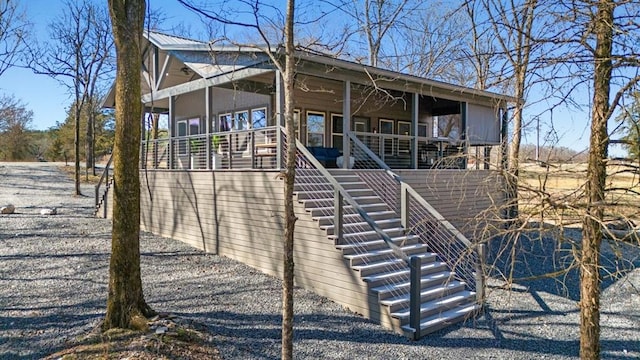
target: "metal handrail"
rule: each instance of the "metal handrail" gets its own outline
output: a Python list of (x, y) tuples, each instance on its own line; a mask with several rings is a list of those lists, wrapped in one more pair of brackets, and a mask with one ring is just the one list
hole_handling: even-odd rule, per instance
[[(333, 187), (335, 192), (358, 213), (369, 226), (378, 234), (397, 257), (409, 263), (409, 258), (399, 246), (395, 244), (391, 238), (385, 233), (367, 213), (324, 167), (297, 138), (296, 141), (296, 147), (316, 169), (316, 170), (320, 172)], [(336, 203), (342, 204), (340, 200), (336, 198)], [(337, 221), (336, 224), (341, 225), (341, 221)], [(284, 132), (284, 128), (282, 126), (280, 130)], [(341, 229), (336, 230), (341, 233)]]
[(95, 185), (95, 203), (96, 209), (99, 204), (99, 196), (100, 188), (103, 183), (108, 181), (109, 175), (109, 171), (113, 157), (113, 152), (112, 152), (97, 185)]
[[(408, 230), (416, 229), (421, 224), (412, 220), (412, 214), (414, 219), (416, 218), (416, 211), (410, 211), (410, 203), (417, 204), (421, 208), (413, 210), (424, 210), (429, 218), (441, 225), (449, 234), (453, 238), (477, 255), (476, 262), (482, 262), (483, 250), (480, 245), (475, 245), (440, 213), (432, 206), (414, 189), (397, 174), (392, 171), (382, 160), (352, 133), (347, 133), (347, 135), (353, 143), (353, 146), (357, 147), (359, 152), (366, 154), (376, 165), (393, 179), (400, 187), (400, 203), (398, 209), (400, 213), (403, 227)], [(473, 282), (467, 275), (467, 282), (469, 287), (478, 291), (478, 286), (483, 287), (483, 280), (478, 278), (483, 275), (477, 273)], [(444, 259), (450, 266), (455, 267), (458, 262), (453, 259), (446, 258)], [(446, 238), (447, 234), (441, 232), (442, 236)], [(477, 272), (477, 267), (472, 270)], [(357, 152), (352, 150), (352, 154)]]
[[(434, 208), (419, 194), (407, 183), (403, 180), (401, 176), (397, 174), (356, 137), (352, 133), (348, 133), (349, 138), (383, 170), (401, 185), (401, 192), (406, 192), (419, 203), (437, 220), (450, 231), (454, 234), (456, 238), (471, 248), (472, 243), (456, 228)], [(405, 209), (404, 203), (401, 209)], [(403, 218), (403, 222), (407, 220)]]

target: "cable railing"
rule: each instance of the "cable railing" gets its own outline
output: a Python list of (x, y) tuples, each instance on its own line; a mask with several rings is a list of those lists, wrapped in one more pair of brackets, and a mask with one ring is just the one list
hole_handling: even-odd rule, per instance
[(474, 245), (409, 185), (390, 169), (388, 165), (375, 155), (376, 154), (354, 135), (348, 134), (350, 141), (350, 153), (355, 159), (356, 164), (360, 163), (363, 169), (380, 169), (378, 170), (355, 170), (367, 183), (376, 194), (401, 216), (403, 226), (407, 229), (408, 233), (418, 236), (431, 250), (439, 255), (461, 279), (466, 282), (470, 289), (477, 292), (479, 301), (482, 301), (484, 282), (481, 266), (484, 254), (483, 245)]
[[(348, 257), (358, 257), (358, 265), (354, 267), (361, 271), (361, 276), (366, 277), (369, 270), (382, 262), (386, 262), (387, 272), (406, 270), (409, 259), (403, 248), (409, 245), (403, 242), (404, 236), (404, 230), (377, 224), (375, 219), (370, 216), (365, 208), (373, 204), (366, 203), (367, 197), (359, 197), (352, 193), (362, 189), (351, 188), (349, 183), (342, 184), (326, 169), (315, 158), (300, 142), (296, 139), (296, 175), (295, 184), (299, 199), (305, 201), (313, 210), (312, 216), (322, 220), (325, 227), (334, 239), (338, 248), (342, 249)], [(398, 277), (383, 279), (377, 286), (389, 286), (399, 281)], [(282, 151), (286, 155), (287, 147), (286, 134), (283, 134)], [(373, 254), (369, 246), (376, 241), (376, 248), (383, 251)], [(403, 295), (401, 290), (392, 290), (390, 295), (394, 297)], [(359, 201), (366, 201), (362, 205)], [(384, 207), (388, 210), (385, 203)]]
[(106, 190), (102, 194), (102, 199), (100, 199), (100, 189), (104, 183), (107, 188), (110, 182), (113, 175), (110, 170), (113, 157), (113, 152), (112, 152), (100, 178), (94, 189), (95, 191), (95, 211), (97, 216), (98, 207), (102, 204), (103, 212), (103, 217), (106, 218), (107, 216), (107, 205), (106, 203), (107, 199)]
[(277, 127), (266, 127), (256, 129), (227, 131), (223, 132), (166, 138), (143, 141), (141, 148), (141, 168), (152, 169), (210, 170), (229, 169), (279, 169), (277, 158)]
[[(389, 168), (398, 169), (464, 169), (466, 165), (466, 155), (464, 151), (464, 147), (448, 138), (444, 137), (416, 137), (409, 135), (402, 135), (378, 133), (352, 132), (350, 137), (355, 137), (378, 158), (382, 160)], [(366, 168), (366, 162), (360, 162), (356, 159), (353, 168)]]

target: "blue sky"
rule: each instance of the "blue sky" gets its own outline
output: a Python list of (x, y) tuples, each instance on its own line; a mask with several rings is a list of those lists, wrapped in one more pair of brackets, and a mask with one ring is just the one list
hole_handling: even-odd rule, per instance
[[(28, 109), (32, 110), (34, 114), (33, 129), (47, 129), (65, 120), (66, 111), (72, 100), (67, 88), (62, 85), (56, 80), (44, 75), (35, 75), (30, 69), (10, 68), (0, 78), (0, 92), (14, 95), (25, 103)], [(577, 150), (582, 150), (587, 147), (589, 139), (589, 114), (585, 111), (578, 111), (574, 109), (556, 109), (553, 113), (553, 119), (555, 134), (559, 139), (559, 145), (568, 147)], [(63, 12), (63, 0), (25, 0), (27, 14), (34, 27), (35, 33), (41, 42), (47, 39), (47, 25)], [(202, 33), (204, 28), (200, 19), (184, 8), (175, 0), (149, 0), (148, 4), (154, 9), (158, 9), (168, 17), (166, 29), (172, 26), (180, 25), (185, 27), (195, 34)], [(541, 130), (541, 144), (543, 143), (545, 134), (549, 133), (551, 117), (551, 113), (545, 110), (544, 101), (525, 113), (525, 117), (531, 122), (535, 114), (540, 114)], [(536, 140), (535, 126), (524, 134), (524, 143), (530, 143), (535, 144)], [(621, 150), (612, 147), (611, 152), (615, 155), (620, 154)], [(530, 94), (531, 101), (535, 98), (536, 94)], [(588, 96), (585, 96), (584, 103), (588, 103)]]
[[(0, 92), (6, 94), (12, 94), (26, 104), (27, 108), (33, 111), (34, 116), (32, 125), (34, 129), (44, 130), (56, 125), (56, 122), (63, 122), (66, 116), (66, 112), (74, 97), (69, 93), (67, 88), (49, 76), (33, 74), (32, 70), (14, 67), (7, 70), (0, 78)], [(63, 12), (64, 1), (60, 0), (23, 0), (21, 5), (25, 7), (29, 19), (33, 24), (35, 33), (39, 41), (46, 41), (48, 36), (47, 31), (48, 24)], [(169, 26), (181, 23), (186, 24), (196, 31), (202, 28), (200, 19), (185, 9), (176, 0), (147, 0), (154, 9), (160, 9), (168, 18)]]

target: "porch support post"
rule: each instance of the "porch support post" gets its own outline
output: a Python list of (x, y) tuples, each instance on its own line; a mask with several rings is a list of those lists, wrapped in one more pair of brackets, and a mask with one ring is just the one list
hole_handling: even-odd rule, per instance
[[(282, 75), (280, 71), (275, 71), (275, 83), (276, 87), (275, 98), (275, 112), (277, 144), (276, 153), (276, 157), (277, 169), (282, 169), (282, 157), (283, 141), (282, 132), (280, 128), (281, 126), (285, 127), (284, 110), (285, 99), (284, 96), (284, 85)], [(290, 145), (295, 143), (295, 139), (288, 139)]]
[(139, 164), (140, 168), (147, 168), (147, 156), (146, 151), (149, 147), (146, 142), (148, 137), (146, 131), (145, 121), (146, 107), (143, 103), (143, 109), (140, 121), (141, 130), (140, 135), (141, 136), (139, 158)]
[(413, 93), (412, 100), (412, 125), (411, 134), (413, 134), (412, 144), (411, 159), (412, 168), (417, 170), (418, 166), (418, 156), (419, 148), (418, 133), (419, 111), (419, 103), (420, 95), (417, 93)]
[(491, 147), (485, 146), (484, 149), (483, 159), (484, 167), (485, 170), (489, 170), (490, 168), (491, 151)]
[(174, 169), (174, 147), (175, 125), (175, 97), (171, 96), (169, 98), (169, 113), (168, 120), (169, 124), (168, 128), (169, 134), (168, 153), (169, 157), (168, 162), (168, 169)]
[(502, 169), (508, 169), (508, 112), (505, 105), (502, 109), (501, 130), (501, 164)]
[(205, 89), (205, 129), (206, 135), (205, 139), (206, 143), (206, 169), (212, 169), (211, 154), (212, 149), (211, 140), (211, 104), (210, 87), (207, 86)]
[(462, 152), (459, 156), (461, 157), (460, 162), (462, 168), (466, 169), (467, 165), (467, 158), (468, 160), (467, 153), (468, 153), (466, 137), (467, 129), (467, 102), (461, 102), (460, 106), (461, 118), (461, 127), (460, 140), (462, 148)]
[(343, 168), (348, 169), (350, 164), (351, 151), (350, 144), (350, 140), (348, 136), (351, 129), (351, 82), (347, 80), (343, 82), (343, 130)]

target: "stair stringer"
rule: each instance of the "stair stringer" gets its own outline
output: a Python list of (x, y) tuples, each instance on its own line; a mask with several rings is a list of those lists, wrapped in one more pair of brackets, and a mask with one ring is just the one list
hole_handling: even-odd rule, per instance
[[(432, 274), (439, 278), (430, 285), (425, 281), (424, 289), (425, 304), (437, 303), (438, 307), (432, 310), (428, 309), (423, 310), (425, 321), (431, 321), (428, 329), (422, 329), (423, 334), (433, 331), (464, 320), (473, 314), (479, 307), (475, 302), (474, 292), (464, 291), (464, 283), (455, 280), (455, 275), (447, 270), (446, 264), (436, 261), (434, 256), (431, 262), (439, 264), (433, 268), (441, 268)], [(321, 292), (314, 288), (316, 292), (331, 299), (368, 318), (397, 333), (408, 336), (412, 336), (407, 330), (408, 316), (396, 310), (392, 312), (392, 306), (383, 304), (384, 300), (378, 292), (380, 285), (366, 280), (359, 272), (364, 270), (352, 265), (344, 250), (338, 249), (342, 260), (342, 269), (351, 269), (342, 275), (352, 280), (356, 278), (361, 280), (360, 286), (353, 284), (363, 292), (348, 299), (342, 298), (339, 294), (329, 291)], [(318, 218), (308, 215), (313, 213), (313, 206), (304, 206), (305, 201), (310, 204), (314, 203), (313, 197), (301, 189), (297, 191), (296, 212), (299, 220), (304, 219), (308, 222), (310, 216), (313, 222)], [(434, 297), (429, 293), (431, 288), (437, 289), (444, 288), (442, 297)], [(439, 321), (439, 312), (445, 315), (453, 311), (456, 315)], [(356, 173), (349, 174), (342, 171), (342, 175), (359, 177)], [(430, 270), (425, 270), (425, 278), (431, 277)], [(332, 286), (334, 281), (341, 281), (334, 278), (328, 286)], [(318, 183), (313, 186), (322, 186), (327, 184)], [(403, 268), (408, 271), (408, 266), (404, 263)], [(355, 221), (353, 215), (349, 215), (351, 220)], [(424, 255), (429, 254), (425, 247)], [(329, 222), (325, 215), (324, 222)], [(413, 254), (420, 255), (419, 251)], [(440, 273), (448, 274), (446, 277)], [(371, 198), (366, 200), (371, 203)], [(399, 318), (398, 314), (403, 314)], [(397, 281), (401, 283), (406, 281)], [(332, 237), (328, 238), (333, 241)]]

